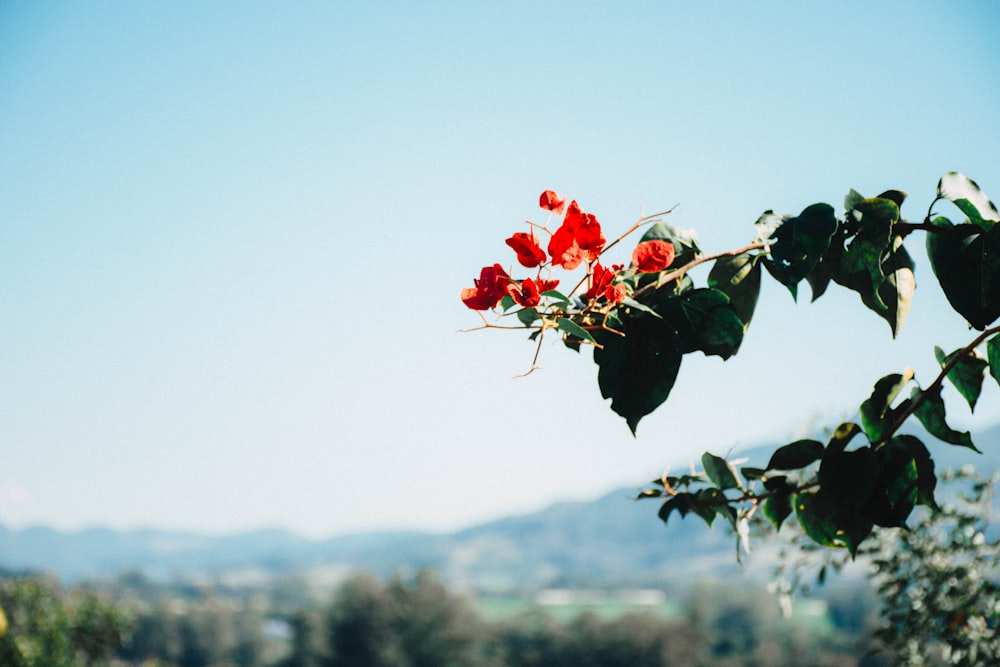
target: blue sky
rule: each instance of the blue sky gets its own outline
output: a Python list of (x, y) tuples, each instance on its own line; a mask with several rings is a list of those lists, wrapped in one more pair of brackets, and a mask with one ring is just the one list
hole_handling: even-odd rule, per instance
[[(706, 449), (721, 453), (764, 442), (779, 444), (852, 413), (879, 376), (911, 366), (926, 384), (936, 374), (933, 345), (954, 349), (971, 337), (940, 294), (917, 235), (907, 243), (917, 260), (918, 294), (899, 339), (851, 293), (837, 289), (810, 306), (806, 287), (798, 303), (769, 280), (743, 350), (729, 362), (688, 356), (669, 403), (641, 423), (637, 439), (600, 398), (591, 356), (546, 343), (539, 372), (518, 380), (534, 350), (519, 332), (457, 333), (479, 321), (457, 298), (483, 265), (514, 260), (502, 240), (540, 215), (536, 196), (549, 187), (578, 199), (610, 231), (623, 230), (642, 213), (681, 203), (671, 222), (696, 229), (707, 252), (731, 249), (752, 239), (752, 222), (766, 209), (792, 213), (820, 200), (839, 206), (850, 187), (872, 196), (890, 187), (909, 191), (904, 216), (922, 219), (942, 173), (962, 170), (1000, 199), (1000, 49), (995, 38), (1000, 11), (995, 3), (568, 3), (350, 2), (306, 3), (18, 3), (0, 6), (0, 521), (7, 525), (163, 527), (219, 533), (280, 524), (311, 536), (394, 527), (446, 530), (561, 499), (587, 498), (694, 460)], [(975, 431), (1000, 422), (1000, 389), (988, 385), (974, 417), (953, 400), (952, 419)]]

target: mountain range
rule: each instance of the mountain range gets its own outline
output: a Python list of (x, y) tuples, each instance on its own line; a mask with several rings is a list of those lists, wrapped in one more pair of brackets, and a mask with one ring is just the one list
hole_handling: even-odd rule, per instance
[[(0, 567), (10, 571), (47, 571), (68, 582), (110, 578), (126, 572), (139, 572), (155, 580), (202, 577), (218, 580), (266, 582), (270, 578), (296, 573), (334, 582), (359, 569), (383, 575), (431, 567), (452, 584), (493, 592), (603, 586), (632, 587), (661, 586), (703, 575), (721, 577), (739, 572), (733, 534), (721, 521), (710, 529), (694, 516), (682, 521), (675, 516), (667, 527), (657, 517), (657, 501), (635, 501), (635, 489), (620, 489), (589, 501), (557, 503), (538, 512), (505, 518), (446, 534), (406, 531), (365, 533), (312, 541), (278, 528), (219, 537), (157, 530), (118, 531), (101, 528), (67, 533), (40, 526), (15, 530), (0, 526)], [(977, 435), (977, 444), (986, 454), (981, 457), (965, 449), (939, 444), (931, 445), (938, 469), (972, 463), (984, 473), (997, 468), (1000, 451), (1000, 426)], [(772, 448), (748, 451), (751, 460), (766, 460)]]

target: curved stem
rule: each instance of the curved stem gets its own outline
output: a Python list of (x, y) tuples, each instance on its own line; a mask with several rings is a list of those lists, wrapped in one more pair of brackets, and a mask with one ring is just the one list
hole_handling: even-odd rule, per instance
[(907, 419), (914, 414), (919, 407), (925, 402), (927, 397), (932, 393), (940, 390), (947, 375), (960, 361), (993, 334), (1000, 334), (1000, 325), (992, 328), (988, 328), (981, 333), (971, 342), (964, 347), (947, 363), (943, 367), (935, 379), (927, 388), (922, 390), (919, 396), (908, 405), (901, 413), (886, 434), (879, 442), (884, 442), (893, 437)]

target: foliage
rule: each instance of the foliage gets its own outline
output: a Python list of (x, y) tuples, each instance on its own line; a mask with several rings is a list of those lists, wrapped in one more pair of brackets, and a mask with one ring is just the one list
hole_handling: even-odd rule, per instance
[[(916, 506), (936, 507), (934, 462), (924, 442), (899, 430), (913, 416), (939, 441), (976, 450), (970, 434), (949, 427), (941, 387), (948, 380), (974, 410), (987, 371), (1000, 382), (1000, 326), (992, 326), (1000, 314), (1000, 213), (974, 181), (954, 171), (939, 180), (936, 196), (922, 222), (913, 224), (900, 216), (906, 193), (893, 189), (869, 198), (852, 189), (844, 199), (844, 213), (838, 217), (833, 206), (817, 202), (795, 215), (765, 211), (754, 224), (755, 235), (747, 246), (715, 254), (703, 254), (696, 234), (663, 221), (670, 211), (642, 218), (609, 244), (595, 216), (550, 190), (541, 195), (540, 206), (561, 221), (554, 231), (535, 223), (507, 240), (522, 267), (534, 269), (534, 275), (518, 280), (498, 263), (484, 268), (472, 287), (461, 291), (462, 302), (482, 316), (484, 329), (527, 329), (538, 346), (529, 373), (536, 368), (542, 338), (555, 331), (570, 349), (593, 346), (600, 391), (634, 434), (640, 420), (667, 400), (686, 354), (698, 352), (727, 359), (738, 352), (754, 313), (764, 271), (797, 298), (800, 282), (807, 281), (815, 301), (834, 283), (858, 293), (862, 304), (886, 321), (894, 338), (906, 320), (915, 288), (914, 262), (905, 243), (913, 232), (924, 232), (929, 262), (949, 303), (979, 334), (958, 351), (935, 350), (942, 370), (924, 387), (909, 369), (880, 378), (860, 407), (860, 420), (838, 425), (829, 441), (799, 440), (777, 449), (766, 466), (737, 468), (722, 457), (705, 452), (702, 472), (656, 479), (639, 497), (661, 499), (659, 517), (698, 515), (710, 526), (718, 516), (730, 524), (748, 549), (749, 520), (758, 510), (778, 528), (793, 514), (807, 535), (819, 545), (846, 548), (853, 556), (876, 527), (903, 526)], [(601, 263), (606, 251), (643, 226), (648, 227), (633, 252), (630, 266)], [(950, 202), (967, 218), (958, 225), (933, 211), (938, 202)], [(711, 261), (706, 287), (696, 287), (689, 271)], [(583, 267), (584, 275), (569, 289), (555, 290), (568, 279), (554, 275)], [(492, 310), (500, 323), (488, 321), (482, 312)], [(550, 235), (545, 250), (538, 234)]]
[[(957, 471), (945, 470), (940, 474), (943, 485), (940, 508), (919, 512), (909, 528), (878, 528), (859, 551), (858, 559), (880, 600), (879, 620), (872, 633), (878, 644), (873, 653), (900, 665), (979, 665), (1000, 663), (1000, 536), (990, 522), (994, 492), (1000, 473), (986, 480), (969, 465)], [(802, 541), (801, 536), (793, 536), (782, 554), (773, 587), (787, 612), (795, 593), (813, 594), (813, 581), (822, 587), (831, 572), (842, 572), (851, 565), (845, 557)]]
[(10, 667), (96, 667), (107, 664), (122, 643), (132, 623), (130, 614), (102, 597), (82, 589), (62, 591), (55, 582), (39, 578), (16, 578), (0, 581), (0, 605), (5, 619), (4, 631), (0, 637), (0, 664)]

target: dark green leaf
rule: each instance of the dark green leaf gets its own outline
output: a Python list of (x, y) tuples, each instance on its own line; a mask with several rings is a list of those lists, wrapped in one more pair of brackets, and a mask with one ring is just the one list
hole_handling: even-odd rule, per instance
[(692, 510), (692, 501), (695, 495), (688, 493), (679, 493), (671, 497), (663, 503), (658, 513), (659, 518), (666, 524), (671, 514), (676, 511), (680, 514), (682, 519)]
[[(838, 229), (831, 238), (829, 247), (823, 254), (815, 267), (806, 277), (808, 283), (812, 292), (812, 299), (813, 303), (824, 294), (831, 280), (837, 279), (842, 272), (841, 265), (845, 251), (845, 244), (854, 232), (849, 227), (848, 222), (838, 222)], [(842, 283), (842, 279), (836, 282)]]
[(739, 470), (746, 480), (763, 479), (766, 475), (766, 470), (764, 469), (753, 467), (743, 467)]
[(913, 378), (912, 370), (908, 370), (906, 374), (892, 374), (885, 376), (876, 382), (870, 398), (863, 402), (860, 407), (861, 421), (867, 436), (871, 442), (879, 442), (893, 424), (896, 412), (890, 409), (891, 404), (905, 385)]
[(702, 463), (706, 473), (709, 478), (719, 489), (723, 490), (731, 488), (742, 488), (733, 468), (725, 459), (707, 452), (702, 455)]
[(525, 308), (516, 312), (516, 316), (520, 322), (526, 326), (529, 326), (539, 319), (537, 312), (534, 308)]
[(864, 506), (874, 487), (878, 474), (878, 466), (872, 447), (865, 447), (860, 449), (833, 454), (827, 453), (823, 459), (818, 472), (818, 480), (824, 493), (830, 494), (841, 508), (848, 511)]
[(887, 245), (866, 240), (859, 236), (851, 245), (850, 251), (846, 251), (830, 276), (834, 281), (858, 293), (864, 304), (888, 322), (893, 332), (893, 336), (897, 335), (908, 313), (915, 287), (914, 262), (905, 248), (901, 237), (896, 236), (889, 240)]
[(958, 358), (961, 349), (946, 355), (939, 347), (935, 347), (935, 355), (942, 368), (955, 361), (954, 366), (947, 372), (947, 377), (967, 402), (973, 411), (980, 395), (988, 362), (984, 359), (974, 350)]
[(990, 369), (990, 373), (997, 382), (1000, 383), (1000, 335), (992, 337), (987, 343), (987, 356)]
[(975, 224), (952, 225), (946, 218), (937, 218), (932, 222), (939, 231), (928, 233), (926, 243), (931, 266), (950, 304), (960, 314), (976, 329), (983, 330), (1000, 316), (1000, 225), (994, 224), (987, 232)]
[[(923, 400), (918, 406), (914, 413), (921, 423), (931, 434), (947, 443), (967, 447), (979, 452), (974, 445), (969, 432), (961, 432), (951, 429), (946, 422), (946, 413), (945, 406), (941, 393), (941, 388), (940, 384), (932, 389), (928, 389), (924, 394)], [(915, 386), (911, 399), (915, 403), (921, 394), (921, 390)]]
[(674, 268), (685, 265), (694, 259), (702, 252), (698, 244), (697, 236), (694, 230), (684, 230), (664, 222), (658, 222), (649, 228), (639, 241), (658, 240), (670, 241), (674, 245), (675, 257), (669, 268)]
[(590, 332), (585, 329), (572, 320), (567, 318), (559, 318), (557, 321), (557, 326), (559, 330), (571, 336), (591, 342), (596, 342)]
[(949, 172), (940, 179), (937, 189), (938, 197), (952, 202), (969, 218), (970, 222), (987, 231), (995, 222), (1000, 222), (1000, 214), (995, 206), (981, 189), (975, 181), (958, 172)]
[(761, 507), (764, 515), (775, 527), (776, 530), (779, 530), (784, 521), (792, 513), (791, 494), (787, 493), (776, 493), (766, 498)]
[(663, 491), (658, 489), (648, 489), (642, 491), (637, 495), (636, 500), (639, 500), (647, 498), (658, 498), (663, 496)]
[(887, 199), (893, 202), (897, 208), (901, 208), (904, 201), (908, 195), (903, 191), (891, 189), (884, 192), (877, 196), (880, 199)]
[(512, 297), (509, 294), (504, 296), (501, 300), (500, 304), (503, 312), (505, 312), (516, 305), (516, 303)]
[(865, 508), (865, 514), (878, 525), (886, 527), (903, 526), (916, 503), (935, 507), (933, 495), (936, 479), (931, 458), (922, 442), (911, 436), (901, 436), (892, 439), (876, 452), (878, 464), (878, 478)]
[(803, 468), (821, 459), (824, 453), (823, 445), (819, 441), (804, 439), (783, 446), (776, 450), (771, 457), (767, 467), (768, 470), (793, 470)]
[(844, 514), (827, 494), (801, 493), (795, 497), (795, 509), (800, 524), (808, 536), (814, 541), (824, 546), (848, 548), (852, 555), (856, 555), (858, 546), (870, 533), (873, 525), (870, 521), (858, 515)]
[(838, 225), (833, 208), (827, 204), (815, 204), (808, 207), (797, 217), (786, 217), (781, 225), (774, 232), (774, 243), (770, 249), (770, 260), (767, 268), (776, 279), (790, 289), (811, 272), (829, 246), (831, 238), (837, 230)]
[(641, 418), (649, 414), (665, 401), (675, 382), (682, 358), (681, 343), (675, 329), (663, 320), (648, 317), (624, 318), (622, 325), (625, 337), (605, 332), (595, 333), (602, 348), (595, 348), (594, 359), (599, 366), (598, 383), (603, 397), (612, 400), (612, 410), (624, 418), (633, 434)]
[(788, 477), (784, 475), (780, 475), (776, 476), (769, 476), (764, 481), (764, 486), (767, 491), (772, 492), (791, 492), (794, 490), (794, 486), (788, 481)]
[(842, 452), (853, 438), (862, 431), (861, 427), (857, 424), (852, 422), (841, 423), (835, 430), (829, 442), (826, 449), (827, 454), (836, 454)]
[(683, 322), (675, 322), (684, 342), (685, 352), (700, 350), (706, 355), (717, 355), (726, 360), (737, 352), (743, 339), (744, 325), (726, 295), (719, 290), (708, 288), (698, 288), (682, 294), (678, 299)]
[(732, 256), (721, 258), (715, 262), (708, 276), (708, 286), (725, 293), (745, 328), (750, 322), (759, 297), (761, 282), (760, 256), (748, 252)]

